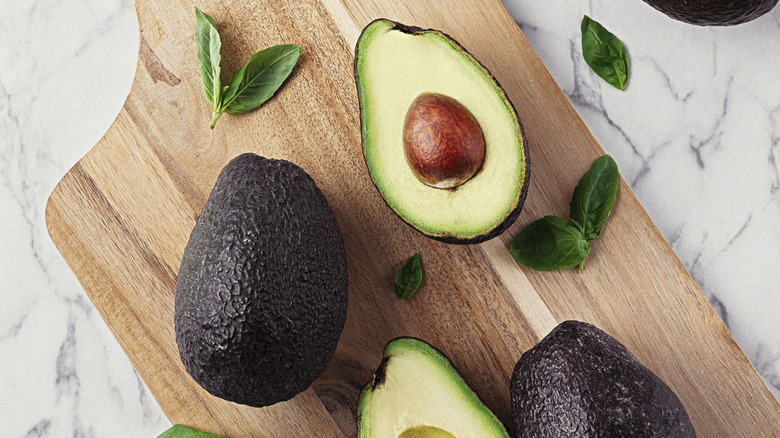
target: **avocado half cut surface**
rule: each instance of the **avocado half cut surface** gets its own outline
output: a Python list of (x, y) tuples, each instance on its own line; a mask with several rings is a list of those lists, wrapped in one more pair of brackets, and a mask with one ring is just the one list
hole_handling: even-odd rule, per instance
[(308, 388), (325, 369), (336, 348), (346, 317), (348, 299), (346, 253), (338, 224), (323, 194), (305, 171), (291, 162), (264, 158), (248, 153), (232, 159), (221, 171), (185, 248), (177, 280), (174, 323), (180, 357), (187, 371), (204, 389), (221, 398), (250, 406), (265, 406), (289, 399)]
[[(371, 177), (380, 194), (393, 211), (408, 224), (425, 235), (448, 243), (478, 243), (499, 235), (517, 219), (526, 196), (530, 177), (528, 147), (522, 126), (515, 110), (504, 91), (486, 68), (453, 39), (440, 31), (407, 26), (380, 18), (365, 27), (356, 46), (355, 72), (361, 115), (363, 153)], [(438, 136), (450, 138), (473, 134), (474, 128), (463, 126), (471, 115), (475, 119), (484, 140), (484, 151), (481, 166), (461, 166), (478, 169), (474, 175), (453, 188), (436, 188), (418, 178), (414, 171), (415, 159), (410, 160), (405, 150), (404, 137), (414, 127), (429, 134), (422, 143)], [(431, 111), (415, 111), (418, 98), (431, 95), (442, 97), (425, 107)], [(449, 153), (445, 151), (443, 157), (429, 154), (429, 161), (447, 168)], [(421, 114), (427, 118), (413, 126), (407, 125), (407, 114)], [(446, 139), (445, 148), (454, 148)], [(453, 99), (457, 104), (444, 103)]]
[(513, 372), (510, 385), (512, 416), (517, 438), (603, 438), (622, 437), (645, 438), (695, 438), (694, 429), (682, 404), (673, 391), (659, 378), (647, 368), (617, 340), (593, 325), (578, 321), (566, 321), (561, 323), (536, 345), (522, 355)]
[(468, 386), (449, 361), (441, 352), (425, 342), (416, 338), (402, 337), (390, 341), (386, 346), (382, 362), (368, 384), (361, 393), (358, 410), (358, 434), (360, 438), (440, 438), (493, 437), (510, 438), (505, 427)]
[(721, 26), (741, 24), (755, 19), (767, 13), (774, 8), (779, 0), (689, 0), (685, 1), (675, 0), (645, 0), (649, 5), (674, 19), (695, 25), (708, 26)]

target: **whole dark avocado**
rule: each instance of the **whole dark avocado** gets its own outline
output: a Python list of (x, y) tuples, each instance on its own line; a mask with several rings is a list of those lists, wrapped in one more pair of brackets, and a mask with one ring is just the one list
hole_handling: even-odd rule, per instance
[(217, 397), (252, 406), (265, 406), (289, 399), (308, 388), (324, 370), (334, 352), (345, 322), (348, 297), (345, 247), (337, 222), (325, 198), (310, 176), (295, 164), (282, 160), (267, 159), (248, 153), (234, 158), (222, 170), (186, 245), (179, 272), (175, 300), (175, 333), (181, 359), (186, 369), (201, 386)]
[(620, 437), (645, 438), (682, 438), (695, 437), (695, 431), (682, 404), (671, 389), (632, 355), (620, 342), (593, 325), (577, 321), (567, 321), (560, 324), (535, 346), (522, 355), (514, 370), (510, 384), (511, 410), (517, 438), (597, 438)]
[(684, 1), (676, 0), (645, 0), (646, 3), (674, 19), (695, 25), (708, 26), (720, 26), (735, 25), (753, 20), (767, 13), (777, 4), (779, 0), (688, 0)]

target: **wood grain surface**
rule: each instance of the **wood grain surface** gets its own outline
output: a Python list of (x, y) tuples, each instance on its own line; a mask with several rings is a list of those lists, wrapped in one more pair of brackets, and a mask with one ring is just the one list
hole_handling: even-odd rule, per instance
[[(303, 46), (300, 62), (285, 87), (259, 110), (246, 115), (221, 117), (214, 131), (208, 130), (211, 110), (201, 91), (195, 54), (195, 3), (179, 0), (136, 0), (141, 36), (137, 71), (129, 97), (113, 125), (97, 145), (65, 175), (49, 199), (45, 215), (50, 235), (141, 376), (171, 421), (235, 437), (352, 437), (356, 435), (355, 417), (358, 394), (379, 362), (385, 342), (399, 335), (419, 336), (445, 352), (482, 399), (511, 430), (508, 383), (516, 360), (559, 322), (574, 318), (594, 323), (621, 341), (680, 396), (700, 437), (780, 437), (780, 407), (622, 179), (613, 213), (587, 260), (585, 270), (541, 273), (517, 265), (508, 251), (509, 240), (526, 224), (546, 214), (566, 215), (573, 187), (594, 159), (604, 153), (499, 1), (436, 2), (404, 0), (383, 1), (331, 0), (201, 1), (196, 5), (214, 18), (222, 36), (223, 71), (230, 78), (256, 50), (284, 42)], [(221, 168), (234, 156), (248, 151), (297, 163), (313, 177), (330, 203), (344, 235), (348, 256), (350, 301), (347, 322), (336, 353), (325, 373), (306, 391), (290, 401), (265, 408), (249, 408), (215, 398), (200, 388), (186, 373), (178, 357), (173, 328), (174, 291), (179, 264), (188, 236)], [(427, 239), (404, 224), (387, 207), (370, 181), (362, 156), (357, 98), (353, 75), (354, 46), (361, 28), (377, 17), (444, 31), (454, 37), (494, 74), (516, 106), (530, 144), (531, 188), (519, 221), (500, 237), (479, 245), (450, 245)], [(393, 292), (393, 275), (402, 262), (419, 250), (426, 279), (410, 301), (400, 301)]]

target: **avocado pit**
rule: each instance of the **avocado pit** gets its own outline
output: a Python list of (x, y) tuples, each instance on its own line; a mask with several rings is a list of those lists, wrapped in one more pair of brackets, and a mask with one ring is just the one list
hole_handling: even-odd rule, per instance
[(441, 94), (431, 93), (422, 93), (414, 100), (408, 110), (404, 120), (403, 137), (404, 150), (407, 162), (418, 180), (431, 187), (445, 189), (455, 189), (470, 179), (482, 168), (485, 152), (485, 144), (482, 130), (471, 112), (455, 99)]

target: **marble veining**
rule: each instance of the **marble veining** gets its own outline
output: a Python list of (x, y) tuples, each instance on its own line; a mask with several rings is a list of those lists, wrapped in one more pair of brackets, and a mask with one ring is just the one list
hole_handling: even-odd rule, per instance
[[(776, 397), (780, 394), (780, 297), (775, 277), (780, 256), (780, 171), (777, 157), (780, 137), (780, 7), (754, 22), (730, 28), (702, 28), (673, 21), (638, 0), (616, 3), (604, 0), (543, 2), (524, 0), (503, 0), (507, 8), (602, 146), (616, 159), (624, 177)], [(45, 0), (0, 2), (0, 126), (0, 277), (3, 281), (0, 321), (0, 435), (11, 437), (49, 437), (156, 436), (170, 424), (47, 236), (43, 214), (47, 197), (60, 177), (97, 142), (115, 118), (129, 90), (141, 46), (136, 17), (130, 0)], [(581, 56), (579, 27), (583, 13), (600, 22), (623, 40), (631, 58), (631, 75), (626, 91), (616, 90), (591, 73)], [(159, 80), (178, 81), (176, 77), (162, 75)]]
[(5, 61), (0, 62), (0, 233), (0, 278), (4, 278), (0, 311), (0, 421), (3, 437), (44, 437), (155, 436), (170, 425), (52, 243), (45, 228), (44, 209), (49, 194), (60, 177), (99, 140), (119, 111), (132, 81), (138, 50), (138, 28), (134, 10), (130, 1), (39, 1), (31, 2), (3, 1), (0, 10), (0, 54)]

